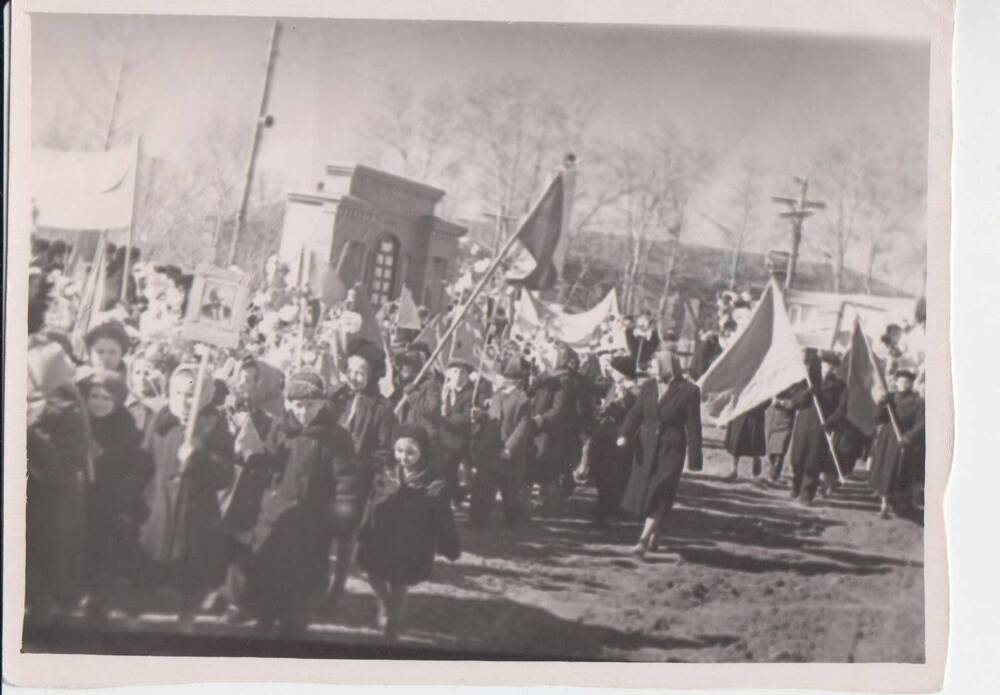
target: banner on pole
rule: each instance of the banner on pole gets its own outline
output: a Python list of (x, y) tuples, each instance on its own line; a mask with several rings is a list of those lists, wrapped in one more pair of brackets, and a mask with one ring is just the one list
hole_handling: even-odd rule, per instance
[(138, 139), (120, 149), (102, 151), (65, 151), (37, 148), (32, 151), (33, 199), (35, 211), (35, 224), (39, 227), (76, 230), (117, 229), (128, 228), (132, 220), (138, 158)]

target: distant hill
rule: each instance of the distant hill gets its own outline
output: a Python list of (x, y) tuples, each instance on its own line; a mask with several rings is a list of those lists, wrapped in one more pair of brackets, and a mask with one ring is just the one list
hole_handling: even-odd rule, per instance
[[(564, 278), (568, 286), (578, 286), (569, 303), (586, 307), (596, 301), (613, 287), (620, 285), (628, 254), (627, 239), (621, 236), (587, 232), (582, 239), (576, 239), (570, 249), (564, 267)], [(726, 249), (682, 242), (674, 268), (670, 289), (686, 297), (697, 297), (708, 303), (714, 302), (717, 291), (728, 289), (733, 253)], [(765, 254), (758, 252), (743, 252), (740, 258), (737, 273), (737, 290), (749, 289), (757, 296), (770, 279)], [(654, 241), (650, 249), (646, 275), (643, 282), (644, 295), (655, 305), (663, 286), (668, 255), (667, 241)], [(831, 292), (834, 285), (833, 268), (827, 264), (799, 260), (795, 285), (797, 289)], [(843, 293), (865, 293), (865, 275), (848, 267), (845, 272), (841, 289)], [(876, 278), (872, 294), (880, 296), (909, 296), (904, 292)]]

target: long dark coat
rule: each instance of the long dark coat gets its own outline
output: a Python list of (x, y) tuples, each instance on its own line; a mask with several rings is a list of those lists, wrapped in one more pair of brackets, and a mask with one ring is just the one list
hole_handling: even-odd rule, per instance
[(94, 579), (107, 579), (109, 574), (136, 570), (139, 557), (138, 538), (139, 527), (149, 513), (142, 495), (153, 473), (153, 464), (148, 454), (141, 451), (142, 435), (136, 426), (131, 413), (123, 407), (102, 418), (91, 418), (91, 432), (96, 450), (94, 461), (95, 476), (88, 502), (88, 564), (90, 572), (99, 576)]
[(831, 370), (819, 386), (811, 389), (804, 389), (794, 397), (793, 403), (797, 411), (792, 435), (790, 459), (793, 469), (798, 470), (818, 472), (833, 472), (835, 469), (828, 442), (813, 401), (813, 395), (816, 395), (825, 418), (833, 415), (840, 405), (845, 385)]
[(535, 469), (530, 476), (539, 482), (546, 482), (555, 478), (562, 470), (572, 468), (574, 454), (579, 448), (578, 437), (580, 430), (577, 384), (572, 374), (566, 371), (557, 371), (550, 375), (541, 377), (532, 387), (529, 392), (535, 431)]
[(628, 441), (625, 447), (616, 446), (619, 428), (624, 424), (626, 416), (638, 399), (638, 387), (627, 388), (621, 393), (616, 386), (612, 385), (597, 414), (596, 423), (590, 442), (589, 458), (591, 479), (603, 499), (613, 500), (616, 510), (621, 501), (629, 476), (635, 451), (634, 442)]
[(756, 457), (763, 456), (767, 450), (765, 422), (765, 413), (768, 403), (764, 403), (760, 406), (738, 416), (727, 424), (724, 446), (727, 452), (734, 456), (747, 456)]
[(35, 595), (47, 598), (54, 596), (66, 600), (78, 597), (81, 586), (86, 537), (85, 496), (89, 477), (87, 455), (90, 444), (89, 429), (82, 401), (74, 385), (66, 383), (47, 398), (44, 405), (28, 423), (27, 438), (26, 540), (26, 595), (30, 601)]
[(398, 389), (390, 401), (397, 403), (401, 400), (406, 400), (401, 407), (397, 405), (399, 424), (415, 424), (421, 426), (427, 433), (431, 442), (436, 443), (438, 439), (438, 433), (441, 417), (441, 380), (430, 374), (415, 386), (404, 387), (402, 394)]
[(395, 489), (374, 503), (372, 511), (360, 532), (358, 562), (372, 576), (393, 583), (411, 586), (430, 579), (435, 553), (455, 561), (460, 555), (459, 539), (444, 481), (432, 477), (427, 483), (417, 486), (399, 485), (400, 475), (397, 469), (394, 473)]
[(254, 558), (250, 581), (252, 601), (267, 601), (288, 592), (306, 593), (324, 586), (327, 578), (328, 553), (335, 530), (338, 480), (357, 477), (357, 463), (350, 434), (338, 424), (330, 410), (323, 408), (312, 423), (304, 427), (289, 414), (273, 427), (265, 445), (275, 476), (261, 503), (261, 510), (251, 538)]
[[(875, 417), (880, 424), (872, 449), (872, 468), (869, 480), (870, 487), (882, 496), (891, 496), (905, 482), (923, 479), (925, 455), (925, 403), (917, 393), (889, 393), (880, 404)], [(893, 408), (902, 435), (908, 446), (904, 448), (900, 446), (889, 418), (889, 405)]]
[(630, 443), (638, 432), (638, 447), (621, 506), (632, 514), (647, 514), (659, 488), (683, 471), (686, 455), (689, 469), (696, 471), (702, 469), (702, 444), (700, 390), (695, 384), (684, 379), (674, 379), (670, 383), (664, 396), (660, 399), (657, 380), (648, 380), (641, 386), (638, 399), (629, 411), (619, 432)]
[(689, 374), (693, 380), (699, 379), (708, 369), (714, 361), (722, 352), (722, 348), (719, 342), (718, 337), (714, 335), (704, 340), (699, 340), (696, 344), (689, 368)]
[(166, 408), (159, 412), (142, 448), (152, 457), (154, 473), (146, 492), (146, 501), (150, 513), (140, 532), (140, 545), (150, 560), (161, 565), (171, 566), (177, 571), (176, 578), (185, 585), (179, 588), (193, 590), (214, 585), (221, 580), (224, 571), (223, 530), (217, 494), (231, 483), (233, 473), (233, 439), (221, 414), (210, 405), (198, 413), (192, 442), (194, 450), (183, 473), (176, 455), (184, 439), (185, 426)]
[[(452, 455), (463, 455), (468, 452), (472, 430), (472, 417), (473, 395), (475, 384), (470, 380), (455, 395), (454, 403), (450, 406), (444, 405), (444, 393), (440, 397), (442, 408), (441, 415), (438, 421), (438, 437), (441, 448), (446, 452)], [(479, 397), (481, 390), (476, 393), (477, 401), (482, 402)]]

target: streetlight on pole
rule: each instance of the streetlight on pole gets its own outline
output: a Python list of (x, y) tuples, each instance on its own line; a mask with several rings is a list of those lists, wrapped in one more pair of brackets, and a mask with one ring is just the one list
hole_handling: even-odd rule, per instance
[(800, 246), (802, 238), (803, 224), (804, 219), (812, 215), (814, 210), (822, 210), (826, 208), (825, 202), (807, 200), (808, 186), (808, 179), (796, 176), (793, 181), (800, 187), (798, 199), (788, 197), (772, 196), (772, 202), (786, 205), (790, 211), (780, 213), (780, 217), (790, 219), (792, 223), (792, 245), (788, 263), (788, 268), (785, 285), (785, 289), (791, 288), (796, 271)]

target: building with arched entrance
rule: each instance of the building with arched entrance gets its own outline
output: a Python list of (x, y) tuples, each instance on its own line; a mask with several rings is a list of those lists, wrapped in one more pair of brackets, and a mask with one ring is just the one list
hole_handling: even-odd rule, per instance
[(404, 284), (410, 289), (416, 301), (436, 313), (445, 302), (444, 288), (455, 268), (459, 239), (466, 234), (466, 228), (435, 216), (435, 207), (445, 194), (443, 190), (361, 165), (350, 167), (327, 165), (323, 181), (312, 192), (290, 192), (283, 223), (279, 256), (290, 267), (292, 282), (308, 281), (317, 292), (321, 276), (328, 265), (340, 266), (347, 285), (360, 280), (368, 289), (375, 305), (398, 298)]

